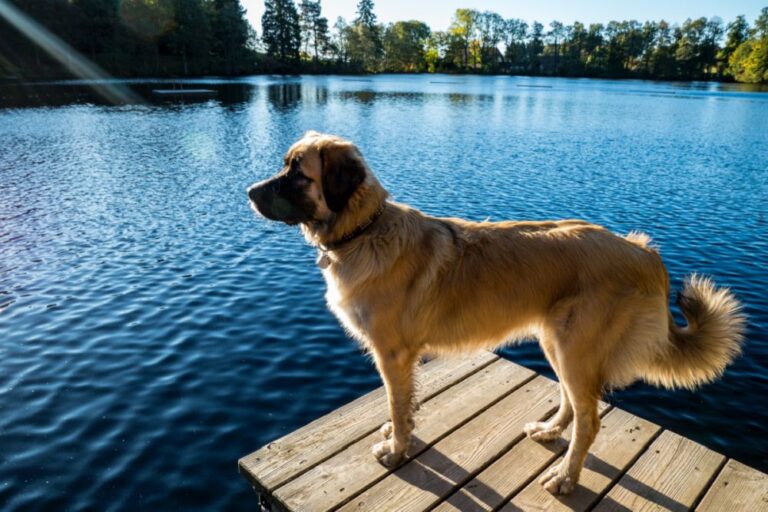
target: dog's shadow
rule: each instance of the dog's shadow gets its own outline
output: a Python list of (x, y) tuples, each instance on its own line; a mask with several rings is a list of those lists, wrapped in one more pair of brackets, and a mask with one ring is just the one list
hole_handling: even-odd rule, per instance
[[(506, 492), (502, 492), (475, 478), (477, 473), (471, 473), (432, 446), (394, 472), (395, 476), (412, 485), (430, 493), (461, 511), (496, 510), (533, 481), (534, 485), (541, 471), (528, 480), (510, 495)], [(689, 510), (687, 506), (672, 498), (626, 474), (622, 474), (622, 470), (589, 453), (585, 463), (585, 467), (614, 481), (616, 486), (622, 487), (634, 494), (666, 510), (673, 512), (681, 512)], [(570, 495), (554, 495), (553, 497), (571, 510), (591, 508), (601, 499), (610, 511), (628, 512), (632, 510), (609, 497), (605, 497), (579, 484)], [(561, 454), (567, 444), (563, 438), (543, 445), (555, 455)], [(503, 510), (508, 511), (520, 511), (527, 510), (511, 503), (507, 503)], [(416, 449), (426, 446), (419, 438), (413, 438), (413, 445)]]

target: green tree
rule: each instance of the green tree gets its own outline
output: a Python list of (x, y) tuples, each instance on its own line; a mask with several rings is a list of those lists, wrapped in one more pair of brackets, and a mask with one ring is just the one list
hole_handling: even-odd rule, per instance
[(478, 12), (472, 9), (456, 9), (451, 26), (449, 28), (449, 32), (457, 41), (461, 43), (462, 49), (462, 57), (461, 68), (466, 70), (468, 66), (471, 43), (475, 36)]
[(330, 43), (330, 39), (327, 18), (321, 17), (321, 4), (320, 0), (302, 0), (299, 7), (300, 17), (299, 15), (302, 40), (304, 43), (304, 50), (305, 54), (309, 54), (310, 48), (312, 49), (314, 62), (317, 63), (321, 54), (325, 54), (328, 50)]
[(398, 72), (409, 71), (423, 71), (427, 69), (426, 52), (427, 43), (431, 33), (430, 28), (423, 22), (412, 20), (410, 21), (400, 21), (390, 25), (385, 29), (383, 44), (386, 58), (385, 65), (386, 70)]
[(213, 11), (211, 26), (214, 39), (213, 52), (220, 59), (227, 74), (232, 74), (242, 72), (247, 58), (247, 46), (249, 38), (249, 26), (245, 16), (245, 11), (238, 0), (214, 0), (212, 5)]
[(310, 0), (301, 0), (298, 7), (301, 38), (304, 54), (309, 55), (309, 49), (312, 39), (312, 29), (313, 19), (320, 16), (320, 8), (319, 1), (317, 2)]
[(659, 31), (658, 23), (646, 21), (643, 25), (642, 30), (641, 42), (642, 48), (641, 52), (642, 56), (642, 74), (645, 76), (651, 76), (651, 65), (653, 57), (656, 41)]
[(559, 70), (560, 43), (565, 35), (565, 30), (563, 24), (558, 21), (552, 21), (550, 24), (550, 31), (548, 35), (551, 39), (553, 43), (553, 49), (554, 61), (553, 72), (557, 73)]
[(731, 57), (739, 46), (749, 38), (749, 26), (744, 15), (740, 15), (732, 22), (727, 25), (726, 30), (726, 40), (717, 57), (718, 63), (718, 76), (722, 76), (727, 69), (729, 61)]
[(757, 19), (756, 18), (755, 24), (751, 32), (751, 37), (758, 39), (764, 38), (768, 38), (768, 7), (764, 7), (761, 11), (761, 13)]
[(657, 29), (656, 44), (652, 54), (650, 66), (652, 76), (665, 79), (675, 78), (677, 75), (677, 63), (675, 59), (675, 37), (673, 29), (666, 21), (662, 20), (657, 25)]
[(605, 67), (605, 53), (603, 33), (604, 28), (603, 25), (599, 24), (590, 24), (585, 40), (585, 46), (584, 51), (586, 55), (584, 63), (585, 72), (589, 75), (596, 75), (602, 73)]
[(262, 17), (262, 39), (266, 47), (267, 54), (282, 64), (295, 63), (299, 60), (299, 53), (301, 41), (301, 35), (299, 23), (299, 16), (293, 0), (265, 0), (265, 12)]
[(764, 37), (759, 39), (750, 39), (740, 45), (731, 57), (729, 64), (729, 72), (734, 76), (737, 81), (751, 83), (755, 83), (768, 82), (768, 38)]
[(338, 64), (345, 65), (348, 63), (348, 53), (349, 43), (348, 39), (349, 27), (346, 21), (343, 17), (338, 17), (334, 25), (334, 29), (330, 37), (329, 49)]
[(762, 9), (760, 16), (756, 20), (753, 28), (750, 32), (750, 38), (740, 44), (730, 57), (728, 70), (735, 79), (741, 82), (757, 83), (768, 82), (768, 7)]
[(367, 71), (377, 71), (383, 52), (381, 28), (377, 23), (376, 15), (373, 11), (374, 5), (373, 0), (361, 0), (357, 6), (357, 17), (348, 31), (349, 53), (350, 59)]
[(480, 57), (483, 68), (487, 71), (496, 71), (500, 64), (499, 59), (501, 55), (498, 49), (499, 44), (507, 38), (505, 34), (507, 27), (505, 20), (498, 13), (488, 11), (477, 14), (476, 18), (477, 30), (480, 46)]
[(699, 77), (701, 73), (702, 62), (701, 53), (701, 48), (705, 33), (707, 20), (704, 17), (693, 20), (689, 18), (685, 21), (680, 29), (681, 36), (679, 40), (675, 53), (675, 57), (682, 77), (688, 79), (694, 79)]
[(523, 20), (517, 19), (506, 20), (505, 41), (505, 59), (508, 65), (512, 69), (520, 70), (525, 68), (526, 64), (526, 48), (525, 48), (528, 26)]
[(563, 45), (564, 63), (562, 66), (566, 74), (573, 75), (578, 75), (583, 73), (585, 68), (584, 55), (587, 42), (588, 34), (587, 30), (583, 23), (576, 21), (573, 25), (565, 28), (566, 35)]
[(427, 71), (431, 73), (447, 68), (446, 60), (450, 43), (450, 35), (446, 32), (436, 31), (431, 33), (426, 43), (425, 62), (427, 67)]
[(208, 72), (208, 62), (211, 50), (211, 19), (202, 0), (174, 0), (174, 30), (167, 36), (167, 43), (172, 54), (180, 56), (183, 75), (196, 74), (202, 74)]
[(541, 61), (540, 56), (544, 49), (544, 26), (536, 21), (532, 24), (528, 46), (528, 70), (536, 75), (541, 72)]

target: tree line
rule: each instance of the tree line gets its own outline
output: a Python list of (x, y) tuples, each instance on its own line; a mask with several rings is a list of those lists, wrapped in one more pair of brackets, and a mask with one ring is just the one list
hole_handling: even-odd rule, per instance
[[(188, 76), (213, 74), (240, 75), (258, 71), (257, 36), (245, 17), (245, 11), (238, 0), (6, 0), (27, 16), (62, 40), (73, 50), (80, 53), (115, 76)], [(59, 77), (65, 74), (63, 67), (31, 40), (0, 16), (0, 77), (23, 78)]]
[(269, 65), (277, 68), (306, 69), (338, 68), (362, 72), (421, 72), (508, 73), (513, 74), (689, 80), (734, 80), (746, 82), (768, 82), (768, 7), (764, 8), (751, 28), (743, 15), (726, 24), (718, 17), (688, 19), (680, 25), (661, 21), (612, 21), (606, 24), (574, 22), (571, 26), (554, 20), (546, 27), (539, 22), (527, 23), (520, 19), (506, 19), (496, 12), (457, 8), (447, 31), (434, 31), (425, 23), (414, 20), (383, 24), (377, 22), (372, 0), (360, 0), (355, 17), (351, 23), (339, 17), (331, 28), (327, 19), (321, 16), (321, 1), (317, 0), (267, 0), (262, 21), (262, 49)]
[[(259, 36), (245, 19), (245, 11), (237, 0), (13, 0), (10, 1), (74, 48), (116, 76), (186, 76), (210, 74), (431, 72), (512, 74), (684, 80), (735, 80), (743, 82), (768, 82), (768, 7), (763, 9), (752, 27), (743, 15), (726, 24), (719, 17), (687, 19), (681, 25), (663, 21), (612, 21), (606, 24), (527, 23), (517, 18), (507, 19), (494, 12), (458, 8), (447, 31), (435, 31), (423, 22), (413, 20), (384, 24), (377, 21), (373, 0), (360, 0), (351, 22), (339, 17), (332, 24), (322, 13), (321, 0), (266, 0)], [(62, 71), (38, 46), (0, 21), (0, 54), (0, 76), (54, 76)]]

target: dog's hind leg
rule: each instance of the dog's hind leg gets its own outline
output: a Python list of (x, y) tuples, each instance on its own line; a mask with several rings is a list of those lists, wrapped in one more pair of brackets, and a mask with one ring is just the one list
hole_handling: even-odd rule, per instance
[(573, 419), (573, 409), (564, 385), (562, 383), (561, 371), (560, 371), (557, 352), (556, 345), (553, 341), (554, 334), (546, 334), (542, 339), (540, 344), (548, 361), (555, 372), (560, 382), (560, 404), (557, 412), (547, 422), (533, 422), (527, 423), (524, 427), (525, 433), (532, 439), (536, 441), (550, 441), (558, 438)]
[[(564, 360), (561, 369), (561, 389), (564, 388), (572, 404), (575, 420), (573, 435), (566, 453), (562, 461), (553, 467), (538, 480), (550, 492), (556, 494), (566, 494), (571, 492), (577, 484), (583, 464), (589, 449), (599, 431), (600, 423), (598, 412), (598, 401), (602, 387), (596, 372), (586, 368), (571, 367)], [(579, 360), (573, 360), (569, 364), (577, 366)]]
[(384, 382), (387, 393), (391, 423), (385, 424), (381, 430), (387, 439), (373, 446), (373, 454), (383, 465), (390, 467), (399, 463), (406, 455), (411, 439), (411, 434), (414, 426), (413, 417), (414, 374), (417, 357), (413, 354), (404, 350), (391, 350), (384, 353), (374, 352), (376, 364)]

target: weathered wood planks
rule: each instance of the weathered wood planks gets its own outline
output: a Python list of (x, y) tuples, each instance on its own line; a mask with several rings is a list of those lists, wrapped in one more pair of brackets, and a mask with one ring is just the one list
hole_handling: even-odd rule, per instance
[(381, 510), (393, 503), (397, 503), (397, 509), (402, 512), (427, 509), (445, 498), (457, 487), (468, 481), (489, 462), (523, 437), (523, 424), (545, 418), (557, 407), (558, 392), (554, 382), (543, 377), (537, 377), (476, 417), (458, 430), (450, 434), (428, 450), (358, 496), (339, 510)]
[[(261, 491), (268, 492), (373, 431), (387, 420), (386, 396), (383, 388), (379, 388), (334, 411), (242, 458), (239, 462), (240, 471)], [(423, 398), (428, 398), (437, 394), (445, 388), (498, 359), (495, 354), (485, 352), (464, 360), (436, 360), (423, 365), (420, 390)]]
[[(416, 416), (415, 440), (409, 455), (414, 456), (423, 451), (439, 438), (535, 376), (534, 372), (502, 360), (498, 360), (453, 386), (450, 393), (442, 393), (422, 405)], [(326, 510), (341, 503), (387, 474), (388, 470), (376, 461), (371, 452), (372, 445), (381, 440), (381, 433), (375, 431), (277, 490), (275, 496), (283, 506), (291, 510)]]
[(371, 453), (371, 446), (382, 438), (378, 428), (388, 419), (385, 393), (382, 387), (239, 460), (239, 469), (265, 499), (262, 503), (269, 509), (295, 511), (438, 511), (605, 511), (684, 510), (740, 512), (768, 512), (768, 475), (717, 454), (709, 449), (601, 401), (601, 429), (587, 459), (577, 489), (568, 496), (552, 496), (536, 482), (544, 471), (561, 461), (570, 431), (560, 440), (541, 444), (525, 438), (521, 429), (526, 422), (544, 419), (556, 410), (559, 399), (556, 382), (485, 352), (472, 359), (435, 361), (424, 365), (421, 378), (421, 408), (416, 417), (415, 439), (407, 461), (393, 471), (378, 464)]
[[(513, 498), (508, 506), (502, 509), (506, 512), (517, 510), (566, 511), (584, 511), (590, 508), (640, 455), (659, 432), (660, 427), (619, 409), (613, 409), (601, 420), (601, 428), (587, 458), (580, 478), (579, 485), (570, 495), (556, 497), (545, 490), (535, 479), (521, 492)], [(563, 457), (554, 462), (559, 463)]]
[(704, 491), (720, 467), (724, 457), (690, 440), (668, 431), (664, 431), (610, 491), (594, 510), (599, 512), (632, 510), (640, 512), (648, 510), (669, 510), (675, 512), (688, 511)]
[(734, 460), (729, 460), (710, 488), (702, 501), (696, 510), (700, 512), (710, 512), (742, 510), (747, 511), (768, 511), (768, 475), (767, 475)]
[[(560, 454), (566, 450), (570, 432), (569, 430), (564, 437), (552, 442), (540, 443), (524, 438), (512, 448), (455, 493), (449, 497), (434, 510), (438, 512), (456, 511), (491, 511), (502, 505), (508, 498), (516, 493), (530, 481), (531, 476), (539, 473)], [(600, 413), (602, 414), (611, 407), (607, 404), (600, 401)]]

